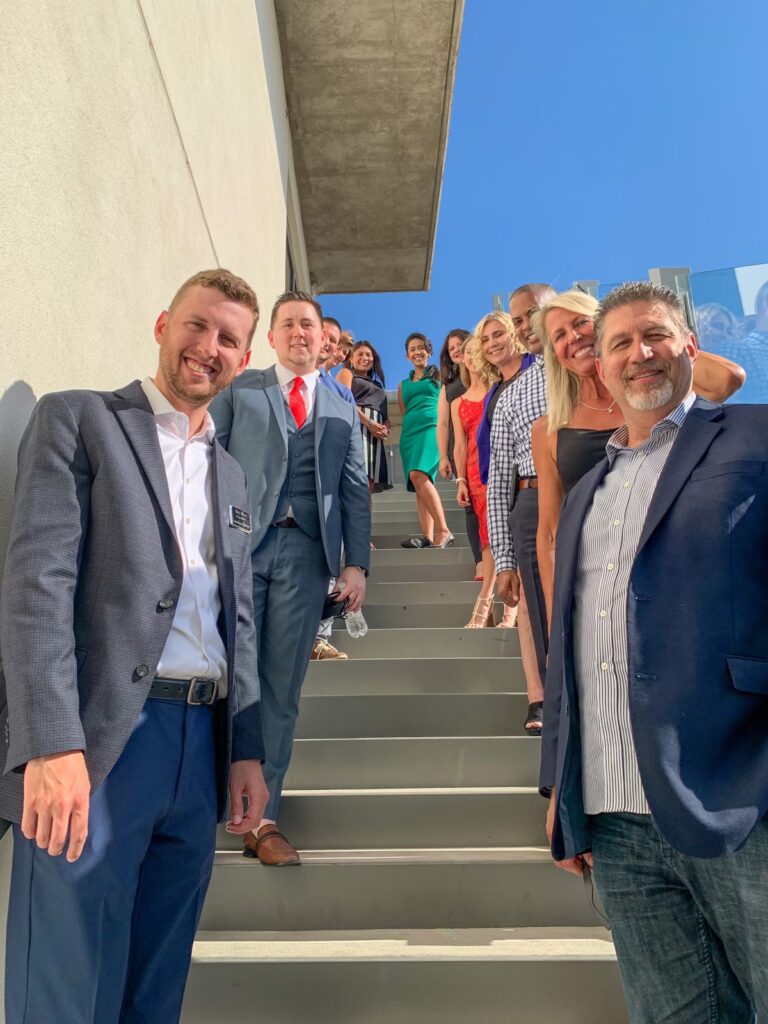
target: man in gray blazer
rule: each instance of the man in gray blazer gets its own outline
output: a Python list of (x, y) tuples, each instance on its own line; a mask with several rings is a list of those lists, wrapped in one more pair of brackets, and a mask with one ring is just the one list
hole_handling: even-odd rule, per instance
[(184, 284), (154, 327), (160, 350), (157, 375), (110, 393), (75, 391), (47, 395), (38, 403), (20, 446), (16, 494), (0, 609), (3, 676), (0, 688), (0, 745), (6, 773), (0, 781), (0, 815), (15, 824), (6, 968), (6, 1024), (130, 1024), (178, 1021), (195, 930), (212, 868), (216, 823), (231, 798), (230, 831), (243, 833), (259, 822), (266, 799), (251, 591), (249, 519), (245, 481), (239, 466), (215, 441), (207, 404), (245, 367), (259, 310), (250, 286), (226, 270), (200, 272)]
[[(370, 504), (357, 408), (317, 381), (316, 362), (323, 339), (322, 312), (316, 300), (306, 293), (288, 292), (278, 298), (272, 310), (269, 339), (278, 361), (266, 371), (247, 370), (220, 394), (211, 407), (219, 440), (245, 469), (253, 517), (252, 548), (253, 587), (265, 754), (264, 776), (271, 795), (256, 834), (246, 835), (244, 853), (270, 865), (299, 864), (298, 852), (276, 826), (283, 783), (290, 760), (301, 689), (331, 576), (337, 577), (336, 589), (347, 599), (349, 612), (361, 607), (370, 557)], [(346, 568), (340, 567), (343, 541)]]

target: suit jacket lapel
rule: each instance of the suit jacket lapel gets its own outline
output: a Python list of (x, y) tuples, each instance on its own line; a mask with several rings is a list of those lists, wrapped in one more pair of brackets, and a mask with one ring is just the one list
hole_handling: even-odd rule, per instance
[(263, 372), (264, 390), (274, 413), (284, 447), (286, 451), (288, 447), (287, 430), (285, 415), (285, 400), (273, 365)]
[(318, 379), (316, 382), (314, 399), (315, 403), (315, 452), (317, 461), (320, 444), (330, 409), (331, 394), (329, 388)]
[(679, 430), (657, 484), (648, 512), (638, 546), (639, 552), (667, 512), (691, 474), (721, 429), (722, 407), (698, 398)]
[(235, 610), (232, 605), (234, 592), (234, 573), (227, 529), (223, 526), (225, 516), (228, 510), (227, 497), (222, 480), (221, 453), (219, 445), (213, 442), (211, 466), (212, 472), (212, 485), (214, 537), (215, 557), (218, 575), (221, 601), (226, 629), (228, 653), (231, 654), (234, 643)]
[(175, 541), (175, 525), (165, 469), (158, 439), (156, 422), (148, 401), (138, 381), (134, 381), (126, 387), (115, 392), (119, 400), (113, 409), (131, 445), (153, 491), (172, 536)]

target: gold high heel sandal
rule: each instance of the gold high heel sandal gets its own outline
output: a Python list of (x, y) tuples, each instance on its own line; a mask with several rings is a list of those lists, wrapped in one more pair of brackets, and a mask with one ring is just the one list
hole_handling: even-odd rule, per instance
[(478, 597), (473, 608), (470, 621), (463, 627), (469, 629), (476, 629), (485, 627), (490, 614), (492, 613), (493, 603), (493, 597), (487, 598), (482, 598)]
[(510, 607), (504, 604), (504, 608), (502, 620), (497, 624), (496, 628), (515, 628), (517, 624), (518, 606)]

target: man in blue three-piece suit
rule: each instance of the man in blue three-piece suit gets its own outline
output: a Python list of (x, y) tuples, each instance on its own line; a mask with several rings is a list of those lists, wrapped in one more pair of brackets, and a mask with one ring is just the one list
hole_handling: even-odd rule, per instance
[[(322, 311), (315, 299), (303, 292), (288, 292), (278, 298), (271, 313), (269, 341), (277, 356), (276, 364), (264, 371), (248, 370), (218, 397), (211, 407), (219, 440), (240, 463), (247, 477), (253, 522), (252, 543), (253, 590), (265, 753), (264, 775), (270, 794), (264, 817), (255, 833), (245, 836), (245, 853), (268, 865), (299, 864), (299, 853), (276, 826), (284, 778), (290, 761), (300, 694), (331, 576), (337, 577), (336, 589), (342, 592), (351, 612), (361, 607), (370, 557), (370, 506), (357, 408), (318, 381), (316, 364), (323, 338)], [(339, 568), (343, 541), (345, 569)]]
[(266, 798), (251, 590), (249, 520), (246, 486), (241, 468), (216, 442), (207, 404), (245, 367), (258, 315), (256, 296), (246, 283), (223, 269), (198, 273), (183, 285), (154, 327), (160, 349), (158, 373), (114, 392), (69, 391), (42, 397), (22, 440), (0, 612), (3, 671), (0, 692), (0, 749), (6, 774), (0, 780), (0, 816), (14, 823), (5, 990), (7, 1024), (173, 1024), (180, 1015), (192, 944), (213, 863), (216, 824), (231, 797), (230, 831), (242, 833), (259, 821)]
[(620, 286), (604, 299), (594, 325), (599, 374), (627, 420), (608, 442), (606, 458), (571, 490), (564, 504), (557, 534), (555, 591), (545, 699), (541, 787), (551, 793), (548, 829), (556, 862), (575, 873), (592, 872), (612, 929), (632, 1024), (746, 1024), (768, 1016), (768, 406), (719, 406), (696, 398), (690, 388), (697, 348), (679, 299), (672, 291), (644, 282)]

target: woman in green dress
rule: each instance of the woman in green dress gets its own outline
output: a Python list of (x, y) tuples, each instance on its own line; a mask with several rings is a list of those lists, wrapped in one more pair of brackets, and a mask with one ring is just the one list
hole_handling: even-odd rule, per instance
[(444, 548), (455, 541), (447, 525), (440, 497), (434, 485), (439, 463), (439, 453), (437, 439), (438, 403), (441, 384), (438, 368), (428, 363), (433, 348), (428, 338), (420, 333), (411, 333), (405, 341), (406, 356), (414, 368), (409, 375), (398, 387), (398, 402), (403, 419), (400, 438), (400, 451), (408, 490), (415, 491), (422, 537), (409, 537), (401, 546), (418, 548), (433, 546)]

